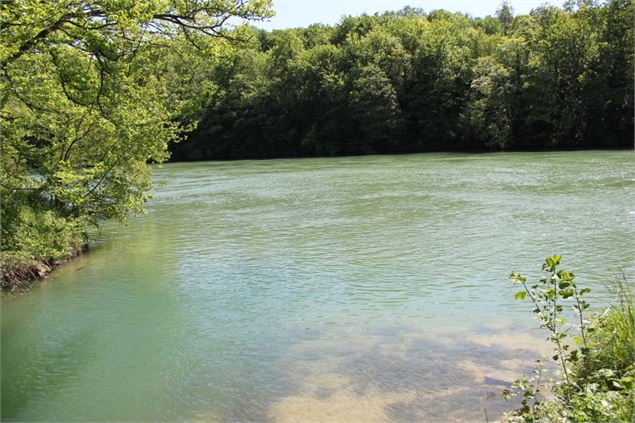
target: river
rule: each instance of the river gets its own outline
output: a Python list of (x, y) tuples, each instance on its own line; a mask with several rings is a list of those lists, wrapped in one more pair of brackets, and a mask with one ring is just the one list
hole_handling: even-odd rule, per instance
[(562, 254), (563, 267), (576, 273), (579, 284), (592, 287), (594, 304), (604, 305), (608, 297), (604, 285), (621, 267), (632, 280), (635, 268), (635, 156), (632, 151), (541, 153), (445, 154), (169, 164), (154, 169), (154, 195), (145, 215), (131, 218), (127, 225), (107, 223), (87, 254), (62, 267), (27, 293), (1, 298), (1, 381), (2, 419), (28, 421), (387, 421), (485, 421), (485, 411), (490, 420), (512, 405), (500, 400), (500, 390), (529, 367), (544, 347), (527, 303), (515, 301), (507, 276), (512, 269), (537, 277), (545, 255)]

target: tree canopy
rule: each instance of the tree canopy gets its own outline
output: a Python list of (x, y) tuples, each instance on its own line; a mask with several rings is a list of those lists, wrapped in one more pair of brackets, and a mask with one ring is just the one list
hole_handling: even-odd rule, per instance
[(7, 251), (27, 251), (34, 257), (63, 257), (74, 247), (69, 240), (81, 238), (88, 225), (102, 218), (125, 219), (129, 212), (140, 212), (150, 184), (148, 162), (161, 162), (168, 158), (167, 144), (178, 140), (191, 123), (188, 112), (202, 96), (186, 91), (187, 81), (197, 81), (198, 91), (205, 92), (208, 83), (200, 78), (194, 66), (201, 57), (211, 57), (231, 43), (231, 37), (241, 35), (236, 26), (245, 19), (258, 19), (270, 13), (268, 0), (94, 0), (1, 0), (0, 5), (0, 123), (2, 226), (2, 250)]
[(510, 150), (616, 148), (633, 147), (633, 0), (609, 0), (605, 1), (568, 1), (563, 8), (548, 6), (536, 8), (529, 15), (514, 16), (511, 4), (504, 1), (494, 17), (477, 18), (440, 10), (427, 12), (411, 8), (380, 14), (344, 18), (335, 26), (320, 25), (268, 32), (252, 29), (252, 41), (231, 50), (224, 61), (207, 64), (211, 77), (220, 87), (201, 110), (200, 123), (187, 142), (171, 146), (174, 160), (226, 159), (467, 150)]

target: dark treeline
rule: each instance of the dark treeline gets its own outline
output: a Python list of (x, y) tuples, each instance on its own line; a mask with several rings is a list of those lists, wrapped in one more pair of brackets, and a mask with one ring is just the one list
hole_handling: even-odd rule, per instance
[(518, 150), (606, 148), (633, 147), (633, 1), (613, 0), (600, 4), (590, 1), (567, 2), (563, 8), (539, 7), (527, 15), (513, 17), (512, 9), (504, 3), (494, 17), (476, 18), (444, 11), (425, 12), (414, 8), (372, 16), (346, 17), (336, 26), (313, 25), (306, 28), (267, 32), (254, 29), (250, 41), (208, 64), (208, 75), (217, 85), (189, 141), (171, 146), (174, 160), (227, 159), (417, 152), (439, 150)]

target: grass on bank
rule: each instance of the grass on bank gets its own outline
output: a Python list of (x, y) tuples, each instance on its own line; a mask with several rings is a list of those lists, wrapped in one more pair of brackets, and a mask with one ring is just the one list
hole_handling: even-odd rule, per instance
[[(615, 301), (604, 312), (588, 315), (589, 304), (583, 299), (589, 289), (578, 289), (574, 274), (558, 269), (560, 256), (548, 257), (542, 268), (549, 273), (536, 284), (529, 285), (524, 276), (512, 272), (512, 282), (524, 288), (514, 297), (531, 301), (542, 327), (549, 332), (548, 340), (554, 345), (553, 359), (560, 364), (560, 371), (555, 380), (545, 382), (543, 375), (538, 370), (533, 376), (520, 379), (513, 384), (512, 389), (505, 392), (507, 397), (516, 396), (521, 398), (521, 408), (505, 415), (505, 422), (632, 422), (634, 417), (635, 395), (634, 385), (635, 339), (635, 318), (633, 298), (625, 277), (615, 281), (613, 285), (616, 295)], [(576, 313), (569, 324), (565, 318), (569, 306)]]

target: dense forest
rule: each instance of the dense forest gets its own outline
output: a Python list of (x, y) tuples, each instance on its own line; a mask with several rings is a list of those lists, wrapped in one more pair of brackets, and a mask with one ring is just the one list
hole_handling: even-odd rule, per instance
[(320, 25), (268, 32), (253, 28), (245, 41), (199, 64), (208, 81), (214, 81), (214, 88), (208, 87), (197, 116), (199, 124), (186, 142), (171, 146), (173, 160), (262, 158), (468, 150), (525, 150), (633, 147), (633, 3), (629, 0), (612, 0), (604, 2), (569, 1), (562, 7), (540, 7), (523, 16), (513, 16), (513, 9), (505, 2), (494, 16), (479, 18), (439, 10), (427, 12), (414, 8), (369, 16), (345, 17), (335, 26)]

